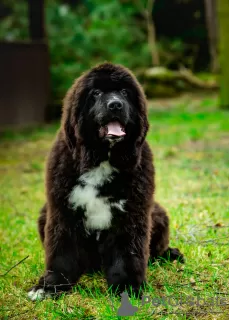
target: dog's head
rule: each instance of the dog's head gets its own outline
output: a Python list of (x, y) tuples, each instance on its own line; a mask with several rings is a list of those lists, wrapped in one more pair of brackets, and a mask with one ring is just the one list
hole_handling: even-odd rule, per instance
[(112, 146), (121, 142), (126, 143), (131, 141), (134, 142), (142, 143), (148, 130), (148, 123), (146, 113), (146, 100), (142, 89), (133, 74), (127, 69), (122, 66), (105, 63), (95, 67), (81, 76), (73, 85), (67, 94), (64, 103), (62, 122), (67, 142), (70, 148), (74, 148), (77, 138), (86, 145), (95, 147), (97, 146), (108, 145)]
[(102, 141), (108, 141), (112, 144), (116, 143), (124, 139), (127, 134), (129, 133), (128, 128), (134, 121), (136, 114), (135, 110), (133, 106), (130, 98), (130, 94), (127, 89), (122, 89), (115, 87), (106, 90), (100, 86), (100, 88), (92, 89), (88, 103), (89, 105), (89, 111), (86, 124), (86, 132), (88, 132), (89, 128), (93, 128), (89, 124), (94, 126), (96, 136)]

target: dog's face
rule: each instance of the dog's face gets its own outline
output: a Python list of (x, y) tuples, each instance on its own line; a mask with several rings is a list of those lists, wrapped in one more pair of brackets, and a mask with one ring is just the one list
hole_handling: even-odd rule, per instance
[(148, 124), (146, 116), (146, 111), (145, 98), (140, 86), (132, 74), (124, 67), (106, 63), (92, 69), (82, 76), (73, 86), (67, 96), (66, 100), (68, 105), (63, 110), (67, 109), (69, 113), (67, 116), (70, 120), (68, 124), (65, 118), (65, 131), (71, 127), (77, 128), (78, 136), (88, 145), (95, 147), (99, 145), (108, 145), (112, 146), (121, 142), (125, 142), (134, 141), (140, 138), (143, 140), (148, 129)]
[(93, 88), (90, 92), (88, 96), (84, 111), (86, 115), (81, 114), (85, 119), (85, 126), (92, 136), (98, 138), (101, 142), (108, 141), (112, 144), (114, 144), (128, 138), (131, 134), (131, 132), (134, 128), (135, 121), (137, 116), (137, 111), (132, 100), (132, 91), (126, 88), (118, 88), (114, 85), (106, 91), (105, 88)]

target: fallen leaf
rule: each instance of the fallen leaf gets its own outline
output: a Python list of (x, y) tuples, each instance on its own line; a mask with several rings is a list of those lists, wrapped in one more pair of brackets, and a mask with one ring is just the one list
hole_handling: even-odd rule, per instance
[(224, 225), (223, 224), (219, 222), (220, 223), (216, 223), (215, 226), (216, 227), (223, 227)]

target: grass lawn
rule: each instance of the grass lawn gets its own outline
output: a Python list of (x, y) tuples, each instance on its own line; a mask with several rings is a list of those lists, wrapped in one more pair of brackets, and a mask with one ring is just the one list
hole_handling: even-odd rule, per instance
[[(154, 152), (157, 184), (156, 197), (168, 210), (171, 218), (171, 245), (178, 247), (186, 256), (186, 265), (181, 265), (176, 263), (160, 265), (156, 263), (150, 266), (148, 272), (148, 283), (145, 293), (152, 300), (143, 306), (140, 300), (131, 298), (132, 304), (140, 308), (134, 317), (120, 317), (123, 319), (229, 319), (229, 163), (229, 112), (217, 109), (217, 97), (197, 97), (185, 96), (175, 100), (159, 100), (149, 103), (149, 115), (151, 126), (148, 138)], [(58, 126), (57, 124), (18, 133), (5, 133), (1, 140), (0, 149), (1, 168), (0, 225), (0, 319), (121, 319), (116, 315), (121, 299), (109, 296), (103, 274), (83, 276), (71, 294), (64, 295), (56, 301), (48, 299), (44, 301), (33, 303), (27, 299), (27, 291), (37, 280), (44, 268), (44, 253), (39, 240), (36, 224), (38, 212), (44, 201), (44, 162)], [(9, 272), (10, 268), (27, 256), (29, 257)]]

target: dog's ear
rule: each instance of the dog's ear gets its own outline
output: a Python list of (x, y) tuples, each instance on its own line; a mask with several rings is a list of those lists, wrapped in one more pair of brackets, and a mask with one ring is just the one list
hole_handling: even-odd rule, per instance
[(73, 85), (68, 91), (64, 99), (63, 104), (63, 109), (62, 114), (61, 125), (65, 140), (68, 147), (71, 152), (73, 152), (74, 148), (75, 148), (77, 143), (77, 139), (79, 136), (77, 118), (78, 103), (79, 103), (78, 81), (73, 84)]
[(132, 88), (134, 88), (135, 96), (135, 102), (138, 112), (138, 122), (139, 128), (137, 134), (136, 147), (140, 147), (143, 143), (146, 137), (147, 133), (149, 129), (149, 124), (147, 116), (147, 100), (143, 88), (139, 82), (134, 74), (129, 70), (124, 68), (124, 69), (128, 71), (129, 75), (129, 80)]
[(139, 88), (138, 98), (139, 108), (139, 118), (140, 132), (137, 141), (137, 143), (140, 147), (144, 141), (146, 137), (147, 133), (149, 129), (149, 124), (147, 116), (147, 101), (144, 93), (142, 88), (140, 86)]

